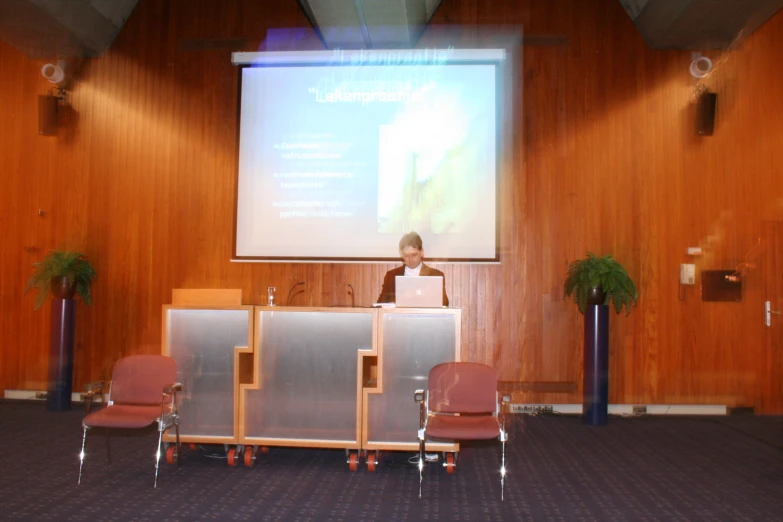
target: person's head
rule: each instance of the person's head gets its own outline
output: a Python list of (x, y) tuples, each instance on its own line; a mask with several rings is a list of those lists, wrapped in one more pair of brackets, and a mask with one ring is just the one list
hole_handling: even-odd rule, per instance
[(422, 240), (420, 236), (415, 232), (411, 232), (401, 237), (399, 244), (400, 255), (404, 265), (410, 268), (415, 268), (419, 266), (423, 259), (424, 254)]

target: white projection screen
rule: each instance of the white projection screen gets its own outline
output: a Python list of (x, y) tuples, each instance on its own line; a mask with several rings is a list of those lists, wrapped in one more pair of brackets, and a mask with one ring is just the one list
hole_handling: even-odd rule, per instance
[(501, 68), (506, 54), (502, 49), (463, 50), (447, 49), (234, 53), (232, 59), (240, 74), (238, 166), (234, 261), (372, 262), (398, 260), (398, 238), (414, 230), (422, 236), (428, 261), (489, 262), (498, 261), (498, 171)]

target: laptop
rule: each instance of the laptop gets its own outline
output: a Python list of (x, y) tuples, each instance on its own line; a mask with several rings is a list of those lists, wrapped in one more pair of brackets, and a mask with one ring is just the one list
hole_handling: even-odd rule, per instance
[(396, 276), (396, 307), (425, 308), (443, 307), (443, 277), (439, 276)]

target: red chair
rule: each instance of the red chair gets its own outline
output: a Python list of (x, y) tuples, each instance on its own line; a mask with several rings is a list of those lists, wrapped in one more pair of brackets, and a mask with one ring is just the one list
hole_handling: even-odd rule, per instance
[[(159, 432), (157, 450), (155, 456), (155, 488), (157, 482), (163, 432), (174, 426), (176, 433), (176, 445), (166, 447), (166, 459), (172, 463), (175, 457), (179, 468), (180, 459), (179, 420), (176, 395), (182, 388), (181, 384), (176, 382), (177, 372), (176, 362), (170, 357), (159, 355), (133, 355), (122, 358), (115, 364), (111, 381), (107, 383), (101, 382), (88, 384), (86, 388), (86, 407), (88, 414), (83, 420), (82, 426), (84, 430), (81, 454), (78, 485), (81, 481), (85, 452), (86, 435), (89, 429), (98, 427), (106, 429), (107, 454), (110, 464), (109, 428), (128, 429), (145, 428), (157, 422)], [(106, 405), (104, 392), (107, 386), (110, 400), (105, 408), (89, 413), (93, 397), (100, 393)]]
[[(418, 431), (419, 447), (418, 467), (420, 472), (419, 499), (421, 492), (425, 459), (425, 443), (427, 439), (434, 439), (454, 441), (467, 440), (499, 439), (501, 443), (501, 465), (500, 469), (501, 491), (501, 501), (504, 495), (505, 461), (505, 443), (508, 438), (504, 423), (504, 404), (510, 401), (510, 395), (500, 395), (497, 388), (497, 374), (493, 368), (483, 364), (468, 362), (450, 362), (437, 365), (431, 369), (428, 379), (428, 391), (416, 390), (414, 396), (420, 407), (420, 426)], [(448, 454), (445, 464), (451, 470), (456, 463)]]

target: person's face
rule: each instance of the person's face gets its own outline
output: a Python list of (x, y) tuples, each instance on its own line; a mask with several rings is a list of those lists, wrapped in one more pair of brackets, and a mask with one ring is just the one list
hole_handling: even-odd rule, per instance
[(420, 250), (412, 246), (409, 246), (404, 248), (401, 252), (401, 258), (405, 266), (409, 268), (413, 269), (419, 266), (422, 261), (424, 252), (423, 249)]

